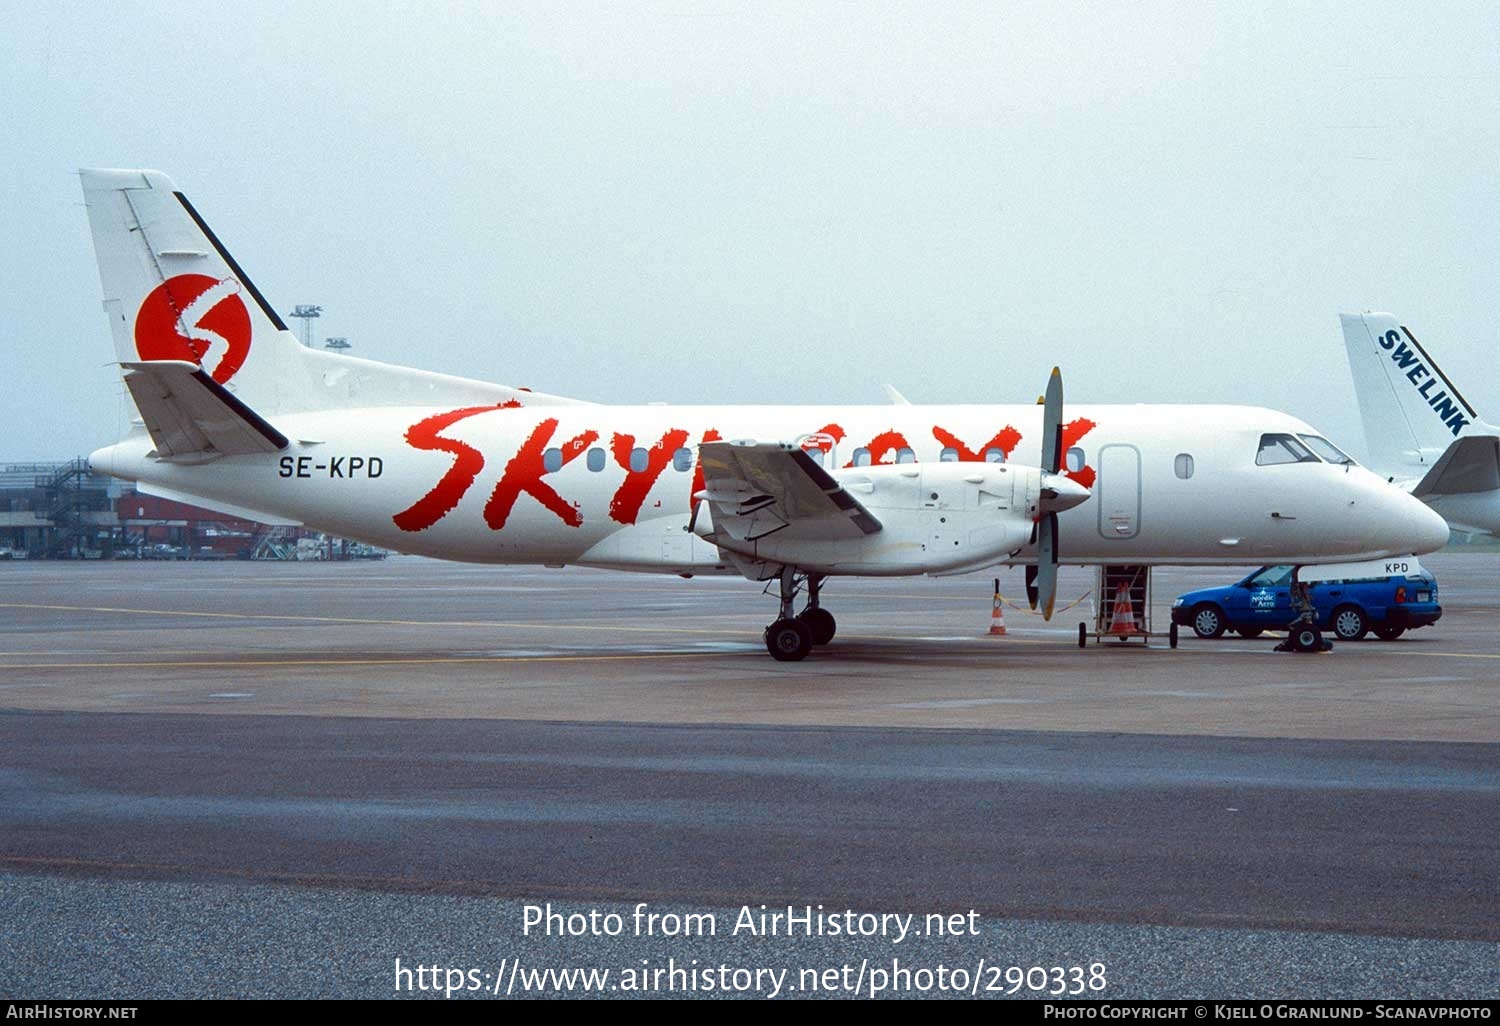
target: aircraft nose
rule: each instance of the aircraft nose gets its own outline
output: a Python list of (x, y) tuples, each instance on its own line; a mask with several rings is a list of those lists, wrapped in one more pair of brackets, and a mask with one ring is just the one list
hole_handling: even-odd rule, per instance
[(1079, 483), (1061, 474), (1044, 474), (1042, 480), (1042, 504), (1044, 512), (1060, 512), (1074, 507), (1086, 501), (1091, 495), (1091, 491)]
[(1375, 536), (1379, 545), (1387, 555), (1424, 554), (1442, 548), (1448, 542), (1449, 528), (1445, 519), (1420, 500), (1392, 486), (1386, 485), (1383, 500), (1372, 507), (1377, 513)]
[(1450, 529), (1444, 518), (1419, 500), (1413, 498), (1409, 501), (1416, 507), (1410, 513), (1410, 524), (1409, 533), (1416, 543), (1413, 553), (1418, 555), (1438, 550), (1448, 543)]
[(1349, 501), (1351, 518), (1348, 522), (1368, 550), (1377, 553), (1380, 558), (1433, 552), (1447, 544), (1450, 529), (1444, 518), (1419, 499), (1380, 478), (1361, 471), (1349, 481), (1359, 490)]

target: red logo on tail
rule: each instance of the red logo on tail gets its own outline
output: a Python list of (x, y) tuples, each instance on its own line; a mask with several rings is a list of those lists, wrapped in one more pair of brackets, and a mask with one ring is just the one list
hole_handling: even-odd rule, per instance
[(240, 285), (232, 279), (219, 280), (202, 274), (184, 274), (168, 279), (156, 287), (144, 300), (136, 316), (135, 337), (137, 351), (143, 360), (179, 360), (200, 363), (220, 385), (228, 382), (241, 367), (250, 349), (252, 331), (249, 313), (238, 293)]

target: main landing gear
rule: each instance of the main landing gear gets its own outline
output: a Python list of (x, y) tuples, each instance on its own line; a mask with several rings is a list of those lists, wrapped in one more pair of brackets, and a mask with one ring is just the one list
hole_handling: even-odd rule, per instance
[(780, 614), (778, 619), (766, 628), (764, 638), (768, 652), (778, 661), (798, 661), (806, 657), (813, 647), (828, 644), (836, 633), (836, 623), (833, 616), (818, 604), (822, 576), (807, 574), (800, 577), (800, 582), (806, 585), (807, 604), (802, 613), (793, 615), (794, 603), (799, 583), (799, 577), (791, 567), (783, 569), (780, 578)]

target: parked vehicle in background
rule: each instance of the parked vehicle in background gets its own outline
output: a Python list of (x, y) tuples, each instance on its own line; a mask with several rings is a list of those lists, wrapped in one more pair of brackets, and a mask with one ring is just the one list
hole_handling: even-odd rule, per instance
[[(1436, 578), (1413, 558), (1406, 560), (1404, 572), (1371, 577), (1320, 580), (1311, 585), (1311, 599), (1317, 610), (1317, 626), (1346, 641), (1361, 640), (1370, 632), (1382, 640), (1395, 640), (1407, 631), (1435, 623), (1441, 616)], [(1192, 628), (1199, 638), (1218, 638), (1230, 629), (1250, 639), (1268, 630), (1284, 630), (1296, 617), (1290, 595), (1291, 566), (1264, 566), (1232, 585), (1186, 592), (1173, 603), (1172, 622)]]

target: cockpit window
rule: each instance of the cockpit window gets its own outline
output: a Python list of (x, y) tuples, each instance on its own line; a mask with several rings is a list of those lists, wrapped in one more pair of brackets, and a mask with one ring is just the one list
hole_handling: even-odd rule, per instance
[(1248, 579), (1247, 584), (1253, 587), (1279, 587), (1288, 583), (1291, 576), (1291, 567), (1287, 565), (1265, 567)]
[(1255, 463), (1262, 466), (1307, 462), (1320, 462), (1317, 456), (1292, 434), (1262, 434)]
[(1348, 465), (1356, 463), (1350, 457), (1326, 439), (1320, 436), (1303, 434), (1298, 436), (1305, 443), (1325, 462), (1336, 465)]

